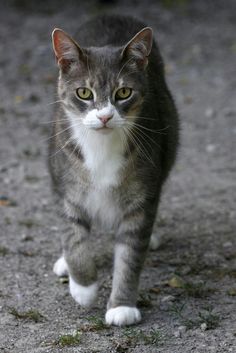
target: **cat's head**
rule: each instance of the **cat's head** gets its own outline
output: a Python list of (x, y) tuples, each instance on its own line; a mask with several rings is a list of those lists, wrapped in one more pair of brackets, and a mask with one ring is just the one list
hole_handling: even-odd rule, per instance
[(55, 29), (52, 33), (54, 50), (60, 70), (58, 89), (59, 97), (62, 102), (67, 115), (75, 125), (80, 122), (83, 127), (99, 132), (109, 132), (113, 130), (131, 126), (135, 116), (139, 114), (147, 89), (147, 77), (146, 70), (148, 63), (148, 57), (151, 51), (152, 45), (152, 31), (148, 26), (139, 32), (127, 43), (121, 47), (115, 47), (111, 45), (103, 47), (90, 47), (82, 48), (68, 35), (60, 29)]

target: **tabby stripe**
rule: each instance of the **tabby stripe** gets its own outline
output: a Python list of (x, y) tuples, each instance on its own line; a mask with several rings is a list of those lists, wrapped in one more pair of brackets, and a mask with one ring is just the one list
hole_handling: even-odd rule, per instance
[(66, 219), (70, 221), (74, 224), (78, 226), (78, 225), (83, 227), (88, 231), (90, 231), (91, 226), (90, 225), (88, 222), (82, 219), (70, 216), (66, 216)]

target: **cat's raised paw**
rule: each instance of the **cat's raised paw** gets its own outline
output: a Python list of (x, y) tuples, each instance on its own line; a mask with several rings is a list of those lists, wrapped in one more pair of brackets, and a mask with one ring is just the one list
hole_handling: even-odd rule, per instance
[(135, 307), (121, 306), (117, 306), (119, 307), (109, 309), (106, 313), (105, 318), (107, 325), (123, 326), (132, 325), (138, 323), (141, 319), (141, 315), (139, 310)]
[(81, 305), (83, 307), (88, 307), (92, 305), (95, 300), (97, 296), (98, 287), (98, 283), (96, 282), (88, 286), (83, 286), (77, 283), (70, 276), (69, 280), (69, 284), (70, 292), (75, 301)]
[(64, 257), (63, 256), (59, 258), (55, 263), (53, 269), (53, 271), (57, 276), (62, 277), (67, 276), (68, 274), (68, 266), (66, 262)]

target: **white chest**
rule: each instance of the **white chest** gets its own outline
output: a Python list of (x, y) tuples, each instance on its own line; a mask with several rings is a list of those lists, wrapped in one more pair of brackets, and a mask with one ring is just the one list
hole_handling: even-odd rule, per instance
[(85, 160), (85, 166), (87, 167), (92, 183), (97, 189), (101, 189), (105, 190), (111, 187), (118, 185), (120, 180), (121, 171), (125, 161), (124, 156), (124, 145), (118, 133), (114, 132), (109, 132), (106, 134), (91, 131), (89, 134), (87, 139), (83, 142), (82, 148)]
[(120, 219), (121, 212), (118, 201), (114, 199), (113, 195), (108, 191), (100, 189), (91, 189), (88, 193), (84, 201), (84, 205), (87, 211), (92, 218), (94, 220), (100, 223), (102, 227), (110, 229), (116, 226)]
[(88, 213), (94, 218), (98, 220), (104, 226), (109, 228), (114, 226), (118, 221), (120, 217), (120, 212), (118, 200), (115, 200), (111, 189), (119, 185), (121, 178), (121, 173), (125, 163), (124, 154), (124, 148), (123, 143), (118, 134), (110, 133), (110, 132), (106, 135), (100, 134), (97, 132), (92, 132), (89, 137), (83, 145), (83, 152), (85, 160), (85, 165), (89, 173), (91, 185), (85, 200), (85, 205)]

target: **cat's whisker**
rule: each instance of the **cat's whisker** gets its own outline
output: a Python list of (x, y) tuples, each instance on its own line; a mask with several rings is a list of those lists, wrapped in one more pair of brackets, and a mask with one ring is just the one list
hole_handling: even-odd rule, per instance
[[(135, 145), (138, 151), (142, 152), (141, 153), (145, 158), (145, 159), (149, 160), (150, 163), (155, 167), (156, 167), (155, 164), (149, 154), (144, 144), (140, 139), (141, 137), (146, 143), (146, 141), (142, 135), (140, 133), (140, 137), (138, 133), (134, 134), (134, 131), (130, 130), (129, 131), (129, 136), (132, 140), (132, 141)], [(137, 145), (136, 138), (138, 139), (138, 143)]]
[(89, 60), (88, 55), (86, 55), (86, 60), (87, 68), (90, 80), (92, 78), (91, 71), (90, 73)]
[(141, 135), (143, 135), (145, 141), (147, 141), (148, 138), (152, 143), (154, 143), (160, 150), (161, 148), (154, 139), (153, 139), (146, 133), (140, 128), (134, 125), (133, 127), (135, 131)]
[(169, 128), (169, 126), (165, 128), (160, 130), (156, 130), (148, 128), (142, 125), (135, 122), (133, 122), (130, 124), (137, 127), (141, 127), (140, 128), (150, 132), (152, 132), (156, 134), (167, 135), (161, 131), (168, 129), (166, 128)]
[[(135, 116), (129, 115), (125, 117), (129, 119), (132, 118), (134, 118), (138, 120), (138, 119), (143, 120), (157, 121), (156, 120), (156, 119), (149, 118), (140, 116)], [(170, 125), (169, 125), (165, 127), (157, 130), (155, 130), (155, 132), (161, 132), (170, 128)], [(136, 123), (135, 120), (134, 123)], [(152, 131), (154, 132), (154, 130)]]
[(132, 56), (129, 58), (130, 59), (126, 61), (123, 65), (118, 73), (116, 80), (117, 79), (118, 80), (121, 74), (121, 73), (125, 67), (127, 65), (128, 65), (129, 62), (133, 60), (134, 60), (134, 56)]
[(68, 145), (71, 141), (71, 137), (69, 137), (65, 144), (58, 150), (53, 154), (50, 156), (49, 157), (50, 159), (54, 157)]
[(60, 135), (64, 132), (69, 130), (70, 129), (75, 128), (73, 127), (77, 127), (81, 124), (75, 123), (77, 124), (72, 124), (68, 127), (67, 128), (62, 130), (56, 134), (53, 135), (48, 138), (42, 140), (41, 142), (45, 142), (50, 140), (55, 137)]
[(127, 115), (124, 117), (130, 120), (133, 119), (138, 119), (142, 120), (140, 119), (144, 120), (157, 121), (157, 119), (153, 118), (143, 117), (135, 115)]
[(64, 101), (62, 100), (57, 100), (52, 102), (51, 102), (47, 104), (48, 106), (51, 105), (58, 103), (60, 103)]
[(138, 70), (134, 70), (134, 71), (127, 72), (126, 74), (121, 77), (125, 77), (132, 74), (140, 72)]
[[(124, 127), (123, 129), (120, 129), (121, 133), (122, 137), (123, 135), (123, 140), (121, 141), (124, 141), (125, 148), (129, 154), (130, 157), (132, 162), (133, 168), (134, 169), (135, 169), (135, 165), (131, 150), (130, 151), (129, 141), (128, 143), (129, 135), (129, 129)], [(128, 139), (126, 137), (127, 135)]]
[(64, 118), (66, 119), (58, 119), (49, 121), (41, 122), (37, 123), (40, 125), (47, 124), (53, 124), (59, 122), (69, 121), (69, 118)]

